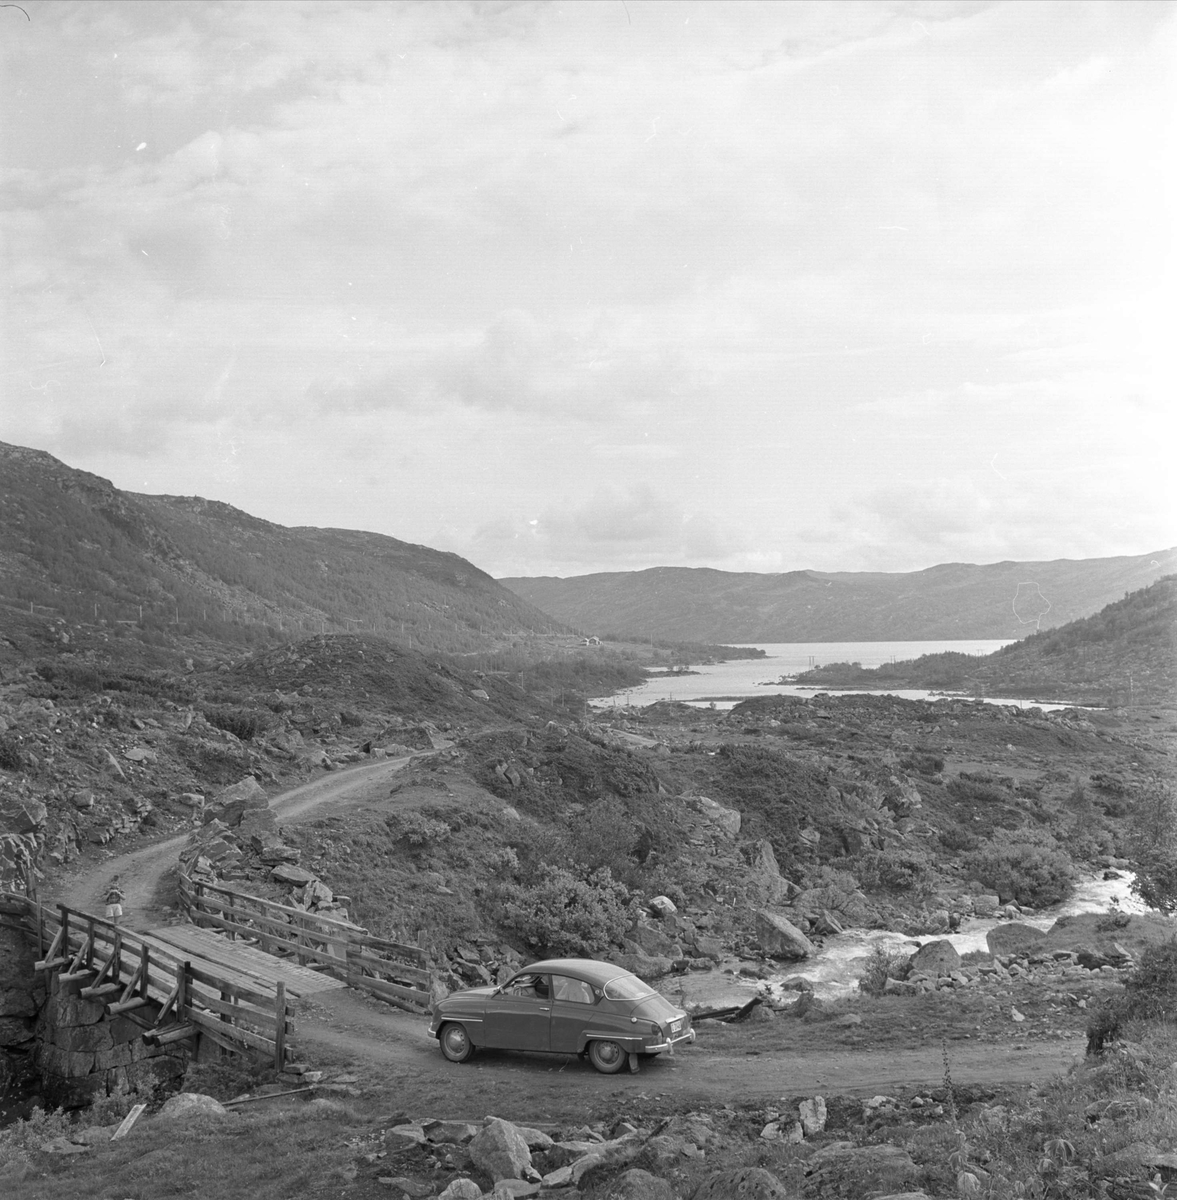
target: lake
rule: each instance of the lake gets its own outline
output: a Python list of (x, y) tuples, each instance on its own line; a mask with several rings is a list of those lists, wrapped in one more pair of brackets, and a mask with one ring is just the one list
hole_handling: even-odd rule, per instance
[[(888, 662), (914, 659), (927, 654), (954, 652), (978, 656), (990, 654), (1011, 642), (1004, 640), (967, 640), (758, 644), (767, 657), (692, 666), (693, 674), (664, 673), (653, 675), (646, 683), (612, 696), (593, 699), (590, 704), (598, 708), (628, 705), (641, 707), (667, 699), (725, 710), (745, 698), (770, 695), (808, 696), (833, 689), (777, 682), (784, 676), (792, 676), (819, 665), (841, 662), (858, 662), (864, 667), (877, 667)], [(916, 700), (938, 699), (944, 694), (922, 689), (900, 688), (850, 689), (836, 692), (876, 692)], [(986, 696), (988, 702), (1026, 707), (1036, 706), (1049, 710), (1072, 706), (1040, 701)]]

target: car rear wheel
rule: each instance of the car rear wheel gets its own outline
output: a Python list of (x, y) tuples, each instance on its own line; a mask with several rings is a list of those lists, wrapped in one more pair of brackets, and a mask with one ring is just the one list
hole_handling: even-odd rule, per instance
[(605, 1074), (612, 1074), (620, 1072), (627, 1065), (628, 1053), (617, 1043), (609, 1040), (594, 1040), (589, 1044), (588, 1055), (591, 1063), (596, 1070)]
[(473, 1054), (474, 1048), (464, 1027), (457, 1023), (446, 1023), (441, 1029), (439, 1035), (440, 1048), (444, 1056), (451, 1062), (460, 1063), (467, 1061)]

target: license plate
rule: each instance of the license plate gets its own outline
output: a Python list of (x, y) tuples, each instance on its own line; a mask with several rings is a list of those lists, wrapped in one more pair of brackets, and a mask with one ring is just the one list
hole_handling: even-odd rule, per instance
[(676, 1033), (680, 1031), (683, 1024), (683, 1019), (672, 1021), (670, 1028), (672, 1033)]

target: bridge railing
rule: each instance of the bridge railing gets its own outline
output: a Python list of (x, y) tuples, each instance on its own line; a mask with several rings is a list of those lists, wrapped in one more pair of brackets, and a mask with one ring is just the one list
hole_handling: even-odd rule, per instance
[(418, 946), (375, 937), (361, 926), (191, 878), (181, 869), (178, 875), (179, 906), (193, 924), (221, 930), (232, 939), (248, 939), (267, 953), (294, 958), (299, 964), (327, 972), (410, 1012), (428, 1012), (434, 978), (426, 952)]
[(271, 989), (256, 979), (205, 963), (194, 964), (177, 951), (98, 916), (61, 905), (51, 907), (18, 893), (0, 892), (0, 920), (21, 930), (37, 949), (36, 971), (59, 972), (58, 984), (76, 986), (81, 997), (104, 1005), (109, 1015), (123, 1015), (143, 1027), (145, 1040), (165, 1044), (202, 1034), (229, 1051), (264, 1056), (280, 1069), (289, 1057), (293, 1009), (287, 1002), (283, 982)]

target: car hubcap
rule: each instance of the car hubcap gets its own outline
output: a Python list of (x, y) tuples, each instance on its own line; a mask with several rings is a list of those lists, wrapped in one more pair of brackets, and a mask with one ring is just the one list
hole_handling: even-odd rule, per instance
[(618, 1061), (621, 1053), (619, 1047), (615, 1043), (605, 1042), (598, 1045), (597, 1055), (600, 1061), (608, 1065), (611, 1065)]
[(459, 1029), (452, 1029), (446, 1032), (446, 1046), (449, 1051), (454, 1054), (459, 1054), (463, 1052), (466, 1045), (466, 1037), (463, 1031)]

